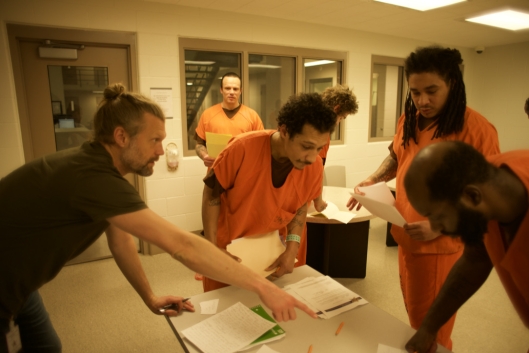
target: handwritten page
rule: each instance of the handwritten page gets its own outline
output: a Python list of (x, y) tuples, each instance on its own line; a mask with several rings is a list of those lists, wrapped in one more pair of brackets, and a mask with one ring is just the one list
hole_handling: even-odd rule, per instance
[(190, 327), (182, 331), (183, 336), (190, 341), (204, 353), (232, 353), (237, 351), (248, 345), (267, 331), (276, 325), (276, 323), (271, 322), (254, 313), (254, 312), (239, 302), (229, 308)]
[(306, 302), (310, 303), (309, 307), (317, 309), (316, 312), (320, 317), (328, 319), (361, 305), (367, 304), (367, 301), (326, 275), (321, 277), (310, 277), (284, 288), (289, 293), (293, 291)]
[(357, 215), (349, 211), (341, 211), (334, 203), (330, 201), (326, 201), (327, 203), (327, 207), (324, 211), (320, 212), (315, 211), (308, 214), (312, 216), (322, 215), (329, 219), (334, 219), (346, 224), (353, 218)]
[(202, 314), (210, 315), (215, 314), (217, 313), (218, 303), (219, 303), (219, 299), (215, 299), (213, 300), (205, 301), (200, 303), (201, 313)]
[(219, 134), (210, 132), (206, 132), (206, 143), (209, 157), (216, 158), (220, 153), (227, 145), (229, 141), (233, 136), (229, 134)]
[(242, 264), (256, 272), (264, 277), (266, 277), (276, 270), (266, 271), (264, 270), (269, 266), (285, 251), (285, 247), (281, 241), (278, 231), (274, 231), (263, 235), (258, 235), (240, 238), (233, 241), (226, 248), (229, 253), (242, 259)]
[(408, 352), (404, 349), (401, 349), (392, 347), (382, 344), (379, 343), (377, 351), (377, 353), (406, 353)]
[(359, 187), (359, 190), (366, 195), (359, 195), (355, 193), (350, 193), (357, 200), (369, 211), (373, 214), (389, 222), (397, 225), (401, 227), (407, 222), (395, 207), (395, 200), (390, 190), (384, 182), (365, 187)]

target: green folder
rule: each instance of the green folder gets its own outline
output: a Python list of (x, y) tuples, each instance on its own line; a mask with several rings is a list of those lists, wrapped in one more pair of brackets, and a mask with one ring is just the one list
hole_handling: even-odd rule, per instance
[[(277, 340), (283, 338), (286, 334), (284, 330), (277, 324), (276, 325), (251, 343), (251, 344), (240, 350), (242, 351), (251, 348), (258, 344), (262, 344)], [(261, 305), (258, 305), (249, 309), (259, 315), (263, 318), (271, 322), (276, 323), (276, 322), (266, 311)]]

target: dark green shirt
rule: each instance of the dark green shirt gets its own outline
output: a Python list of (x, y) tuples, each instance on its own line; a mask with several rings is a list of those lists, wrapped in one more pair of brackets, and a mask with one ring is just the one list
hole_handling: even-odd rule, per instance
[(0, 180), (0, 319), (14, 315), (21, 307), (28, 295), (55, 277), (66, 262), (78, 255), (96, 240), (109, 225), (107, 218), (140, 210), (147, 207), (133, 186), (125, 180), (114, 166), (110, 155), (100, 143), (88, 142), (79, 147), (63, 151), (37, 159), (19, 168)]

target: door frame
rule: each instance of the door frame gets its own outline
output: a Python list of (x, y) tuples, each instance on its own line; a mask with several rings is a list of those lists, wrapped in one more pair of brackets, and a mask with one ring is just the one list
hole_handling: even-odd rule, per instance
[[(70, 44), (84, 44), (88, 43), (100, 46), (118, 47), (125, 48), (127, 52), (130, 83), (129, 91), (133, 91), (139, 88), (138, 79), (137, 44), (137, 35), (133, 32), (88, 30), (83, 29), (25, 25), (14, 23), (6, 23), (15, 87), (16, 96), (24, 155), (26, 163), (34, 159), (27, 100), (25, 92), (24, 75), (22, 67), (22, 59), (19, 47), (19, 40), (44, 40), (48, 39)], [(143, 177), (134, 174), (136, 188), (141, 198), (145, 201), (145, 181)], [(140, 240), (140, 253), (152, 253), (150, 244)]]

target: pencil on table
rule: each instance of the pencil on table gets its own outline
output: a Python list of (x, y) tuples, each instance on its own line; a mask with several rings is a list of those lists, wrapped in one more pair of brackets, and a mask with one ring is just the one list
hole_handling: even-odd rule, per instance
[(343, 327), (344, 326), (344, 322), (341, 322), (341, 323), (338, 328), (335, 334), (336, 335), (338, 335)]
[(313, 347), (312, 343), (309, 348), (308, 353), (312, 353)]

